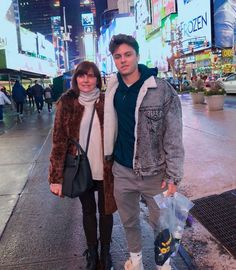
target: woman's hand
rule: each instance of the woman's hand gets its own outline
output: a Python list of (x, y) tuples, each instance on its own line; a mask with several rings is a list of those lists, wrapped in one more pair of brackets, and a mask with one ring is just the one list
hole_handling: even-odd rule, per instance
[(50, 185), (50, 191), (57, 196), (62, 197), (64, 197), (62, 193), (62, 184), (58, 184), (52, 183)]

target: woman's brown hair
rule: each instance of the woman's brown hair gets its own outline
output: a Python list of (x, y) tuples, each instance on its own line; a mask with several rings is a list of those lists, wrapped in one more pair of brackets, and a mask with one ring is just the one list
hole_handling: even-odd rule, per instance
[(78, 75), (88, 74), (88, 72), (92, 69), (96, 78), (97, 78), (97, 85), (96, 83), (97, 88), (101, 89), (102, 85), (102, 81), (99, 69), (98, 68), (95, 63), (88, 61), (84, 61), (79, 64), (78, 65), (75, 70), (72, 79), (72, 89), (79, 93), (80, 90), (78, 89), (77, 80)]

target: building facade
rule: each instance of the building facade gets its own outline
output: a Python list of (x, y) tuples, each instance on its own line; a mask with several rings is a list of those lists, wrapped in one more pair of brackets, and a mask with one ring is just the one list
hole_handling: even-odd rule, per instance
[(18, 0), (19, 6), (20, 18), (20, 22), (21, 26), (33, 32), (38, 32), (44, 35), (52, 38), (51, 33), (52, 35), (51, 18), (52, 16), (56, 16), (60, 15), (60, 9), (59, 2), (54, 0), (39, 0), (41, 1), (33, 0), (28, 1), (24, 0)]

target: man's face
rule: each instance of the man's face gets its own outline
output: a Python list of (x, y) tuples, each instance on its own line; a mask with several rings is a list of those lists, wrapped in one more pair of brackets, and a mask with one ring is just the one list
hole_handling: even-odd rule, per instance
[(138, 66), (139, 56), (137, 55), (135, 50), (130, 46), (126, 44), (122, 44), (114, 51), (113, 56), (113, 58), (116, 66), (118, 70), (122, 76), (127, 76), (132, 75), (136, 70), (137, 72)]

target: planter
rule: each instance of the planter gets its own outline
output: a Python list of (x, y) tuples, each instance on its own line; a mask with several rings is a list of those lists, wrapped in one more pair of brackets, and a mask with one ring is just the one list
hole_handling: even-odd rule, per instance
[(200, 104), (204, 103), (204, 92), (199, 92), (197, 93), (191, 93), (192, 100), (193, 104)]
[(208, 108), (209, 111), (214, 111), (223, 110), (224, 104), (224, 95), (213, 95), (211, 96), (205, 96), (205, 98)]

